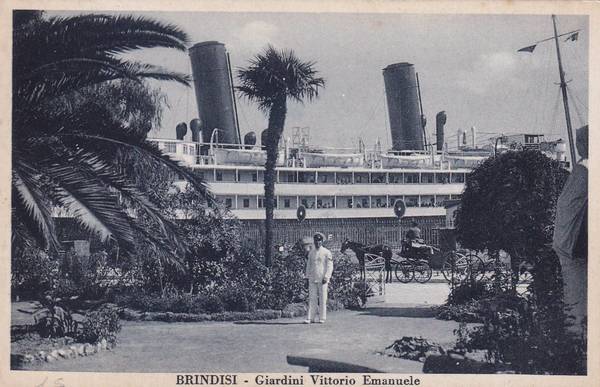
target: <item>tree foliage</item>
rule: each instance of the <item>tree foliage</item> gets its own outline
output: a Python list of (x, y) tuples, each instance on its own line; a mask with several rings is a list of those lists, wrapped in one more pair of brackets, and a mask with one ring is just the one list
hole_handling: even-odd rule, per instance
[(314, 62), (306, 62), (299, 59), (292, 50), (278, 50), (269, 45), (264, 52), (255, 56), (250, 62), (249, 66), (238, 70), (238, 78), (241, 84), (237, 88), (238, 92), (252, 102), (256, 102), (260, 110), (268, 114), (268, 125), (266, 138), (267, 142), (261, 145), (266, 148), (267, 156), (264, 175), (266, 220), (265, 225), (265, 261), (268, 267), (272, 261), (273, 231), (273, 215), (275, 203), (275, 183), (276, 175), (275, 170), (279, 144), (284, 128), (287, 111), (287, 99), (297, 102), (311, 101), (318, 97), (319, 89), (325, 86), (324, 78), (319, 77)]
[[(145, 63), (124, 59), (122, 55), (141, 48), (164, 47), (185, 52), (188, 36), (177, 27), (144, 17), (116, 16), (98, 14), (45, 18), (40, 12), (16, 11), (14, 15), (13, 46), (13, 84), (12, 189), (13, 245), (33, 237), (42, 246), (57, 251), (58, 243), (52, 217), (54, 209), (59, 208), (76, 218), (82, 227), (106, 240), (116, 240), (125, 252), (134, 250), (134, 238), (141, 235), (147, 243), (172, 256), (178, 239), (172, 224), (135, 185), (121, 162), (123, 157), (135, 158), (147, 166), (163, 165), (189, 180), (204, 197), (209, 197), (206, 187), (200, 179), (164, 155), (154, 146), (146, 141), (146, 133), (160, 121), (160, 109), (165, 99), (144, 84), (143, 79), (170, 80), (188, 85), (189, 77)], [(130, 211), (147, 213), (154, 223), (152, 228), (139, 227)]]
[(488, 159), (468, 176), (460, 205), (456, 215), (456, 224), (458, 240), (466, 248), (477, 250), (487, 250), (493, 253), (502, 250), (507, 251), (513, 259), (523, 259), (536, 256), (552, 239), (556, 202), (568, 175), (567, 171), (561, 167), (559, 163), (534, 150), (506, 152), (495, 158)]

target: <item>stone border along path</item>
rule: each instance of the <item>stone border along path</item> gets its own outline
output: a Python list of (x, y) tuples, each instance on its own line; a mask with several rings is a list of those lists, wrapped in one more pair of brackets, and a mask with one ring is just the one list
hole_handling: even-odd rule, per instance
[[(54, 371), (157, 372), (306, 372), (306, 368), (287, 364), (287, 356), (294, 353), (328, 351), (338, 351), (371, 361), (382, 355), (376, 354), (404, 336), (421, 337), (444, 346), (450, 346), (456, 341), (453, 332), (458, 326), (457, 322), (436, 320), (431, 306), (441, 303), (447, 294), (447, 286), (443, 284), (415, 285), (389, 285), (390, 303), (377, 305), (360, 311), (339, 311), (329, 313), (326, 324), (302, 324), (303, 317), (262, 321), (182, 323), (147, 322), (123, 322), (123, 329), (119, 335), (117, 347), (110, 351), (104, 351), (93, 357), (79, 357), (66, 362), (56, 362), (33, 365), (28, 369)], [(421, 373), (423, 363), (402, 359), (397, 359), (398, 373)], [(398, 303), (399, 299), (408, 302)]]
[(83, 344), (79, 343), (52, 350), (53, 351), (43, 351), (43, 350), (33, 354), (11, 354), (11, 369), (22, 369), (27, 368), (31, 365), (38, 364), (44, 362), (51, 363), (58, 360), (76, 358), (80, 356), (90, 356), (103, 351), (110, 350), (114, 347), (103, 338), (101, 341), (95, 344), (87, 343)]

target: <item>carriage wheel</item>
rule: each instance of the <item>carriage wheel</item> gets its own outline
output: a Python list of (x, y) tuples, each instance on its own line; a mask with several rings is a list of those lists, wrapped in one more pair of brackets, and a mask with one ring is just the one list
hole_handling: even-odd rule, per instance
[(395, 275), (398, 281), (402, 283), (409, 283), (413, 279), (414, 275), (413, 266), (410, 262), (406, 261), (401, 261), (403, 262), (398, 262), (395, 266)]
[(432, 269), (426, 261), (418, 261), (413, 264), (414, 279), (419, 283), (426, 283), (431, 279), (432, 275)]
[(444, 258), (444, 262), (442, 266), (442, 273), (444, 277), (449, 283), (453, 280), (456, 283), (462, 282), (465, 278), (466, 279), (469, 273), (469, 266), (467, 258), (463, 254), (452, 251), (445, 254)]
[(473, 253), (466, 254), (466, 260), (467, 258), (469, 272), (467, 273), (469, 277), (472, 277), (475, 281), (480, 281), (484, 279), (486, 275), (486, 266), (482, 259), (477, 255)]

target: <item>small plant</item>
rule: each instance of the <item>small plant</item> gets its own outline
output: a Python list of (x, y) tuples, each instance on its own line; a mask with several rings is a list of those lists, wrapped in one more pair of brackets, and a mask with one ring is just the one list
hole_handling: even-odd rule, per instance
[(59, 298), (53, 298), (47, 295), (42, 302), (43, 307), (33, 314), (36, 329), (41, 337), (54, 337), (76, 336), (78, 328), (78, 323), (74, 320), (70, 312), (66, 307), (58, 305), (63, 301)]
[(103, 339), (112, 344), (116, 343), (117, 334), (121, 329), (121, 327), (117, 308), (113, 305), (109, 304), (105, 304), (96, 310), (86, 313), (85, 319), (78, 339), (83, 342), (97, 343)]

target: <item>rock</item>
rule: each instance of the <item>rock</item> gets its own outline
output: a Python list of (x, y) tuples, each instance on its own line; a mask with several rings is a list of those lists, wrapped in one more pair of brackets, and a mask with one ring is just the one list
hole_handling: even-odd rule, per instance
[(86, 355), (85, 354), (85, 348), (83, 344), (81, 344), (77, 346), (77, 355), (82, 356)]
[(67, 350), (63, 349), (59, 349), (57, 352), (58, 355), (63, 358), (67, 358), (70, 357), (68, 353), (67, 354)]
[(49, 363), (54, 361), (56, 360), (58, 360), (51, 355), (50, 354), (46, 355), (46, 356), (44, 360)]
[(59, 356), (59, 352), (58, 350), (54, 350), (50, 352), (50, 355), (55, 358), (58, 359), (58, 358), (60, 355)]
[(103, 338), (100, 343), (101, 344), (101, 348), (104, 350), (106, 350), (108, 346), (107, 344), (108, 344), (106, 339), (104, 338)]
[(102, 346), (100, 342), (99, 341), (96, 345), (96, 352), (100, 352), (102, 350)]
[(45, 360), (45, 358), (47, 354), (45, 351), (39, 351), (37, 355), (40, 359)]
[(35, 357), (34, 356), (30, 354), (26, 354), (25, 356), (24, 354), (23, 361), (25, 363), (31, 363), (35, 361)]

